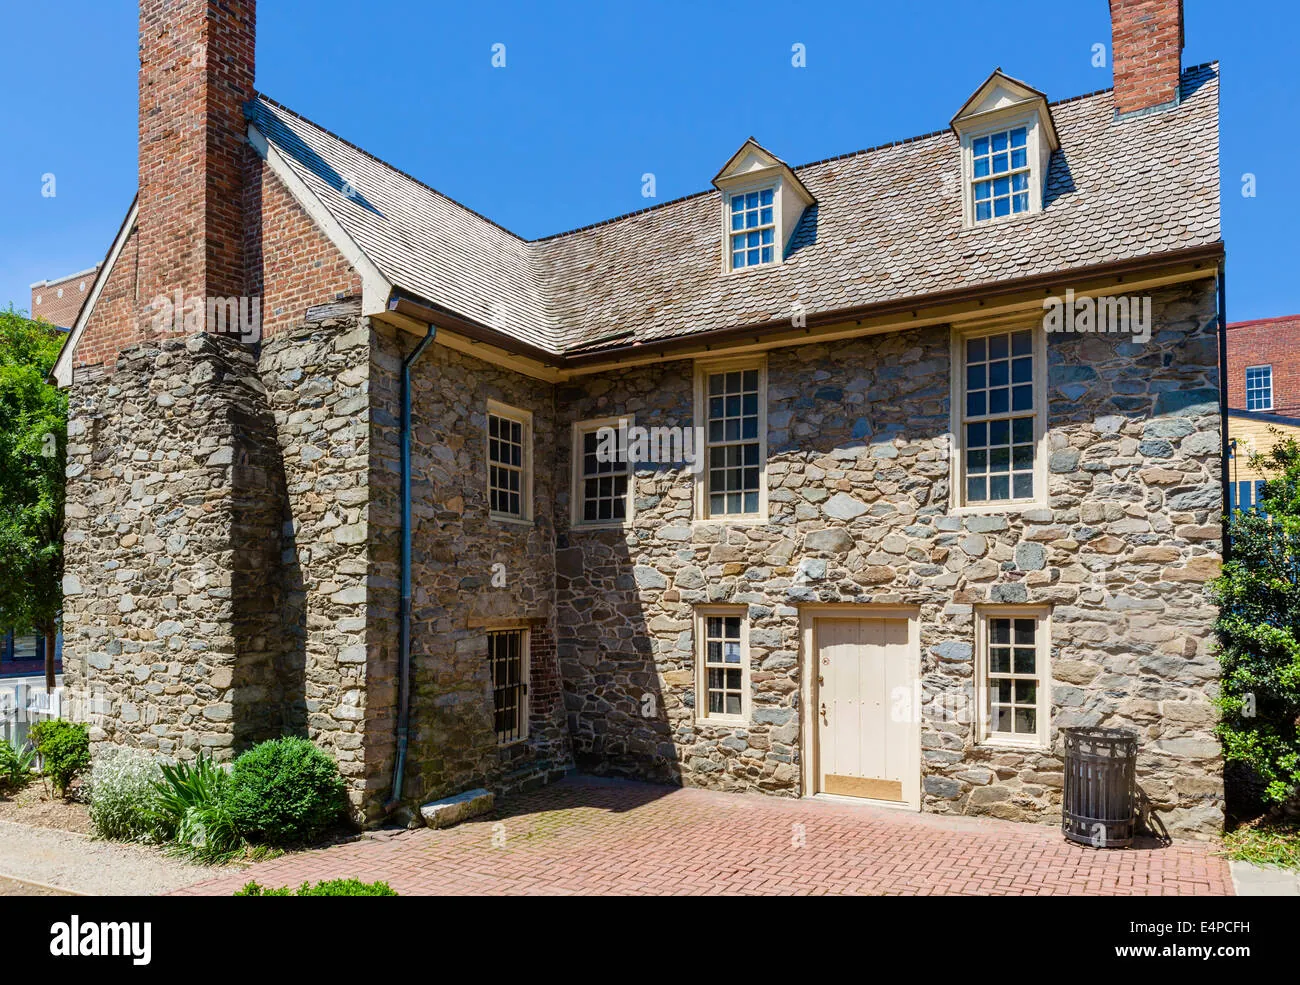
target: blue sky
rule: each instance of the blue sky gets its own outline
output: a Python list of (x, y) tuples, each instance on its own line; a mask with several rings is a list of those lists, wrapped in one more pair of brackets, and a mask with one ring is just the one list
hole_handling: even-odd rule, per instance
[[(701, 189), (750, 134), (793, 165), (942, 128), (978, 83), (996, 66), (1059, 99), (1110, 86), (1111, 67), (1093, 68), (1093, 44), (1111, 42), (1105, 0), (969, 2), (733, 3), (431, 3), (425, 0), (264, 2), (258, 6), (258, 86), (262, 91), (526, 238), (550, 234), (644, 207), (641, 175), (655, 174), (659, 202)], [(5, 0), (6, 56), (0, 63), (0, 120), (7, 146), (0, 158), (0, 305), (30, 306), (30, 282), (90, 267), (102, 259), (134, 193), (136, 177), (137, 6), (128, 0)], [(1223, 224), (1229, 259), (1229, 317), (1236, 320), (1300, 312), (1299, 229), (1300, 6), (1286, 0), (1187, 0), (1185, 65), (1222, 61)], [(1257, 197), (1242, 197), (1242, 174), (1256, 175)], [(794, 43), (805, 45), (807, 68), (790, 66)], [(506, 68), (492, 68), (492, 45), (505, 44)], [(42, 197), (42, 175), (54, 174), (56, 196)]]

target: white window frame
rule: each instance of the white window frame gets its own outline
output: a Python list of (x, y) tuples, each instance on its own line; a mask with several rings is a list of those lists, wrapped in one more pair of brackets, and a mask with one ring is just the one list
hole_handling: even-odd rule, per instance
[[(752, 689), (749, 638), (749, 619), (747, 606), (727, 605), (702, 605), (694, 609), (695, 667), (695, 720), (698, 725), (726, 725), (749, 726), (752, 714)], [(740, 619), (740, 635), (741, 715), (711, 714), (708, 705), (707, 620), (711, 617), (731, 617)], [(726, 669), (737, 669), (733, 664), (721, 664)]]
[[(1274, 406), (1273, 393), (1273, 369), (1272, 364), (1261, 364), (1245, 367), (1245, 398), (1246, 410), (1256, 412), (1271, 412)], [(1251, 371), (1267, 370), (1267, 389), (1268, 397), (1267, 406), (1257, 407), (1250, 407), (1251, 390), (1250, 377)], [(1256, 390), (1265, 389), (1262, 387), (1255, 387)]]
[[(962, 193), (962, 215), (964, 227), (970, 229), (984, 229), (1010, 221), (1022, 220), (1041, 211), (1045, 171), (1048, 161), (1043, 159), (1038, 114), (1030, 113), (993, 119), (977, 124), (962, 123), (961, 154), (963, 176)], [(1026, 145), (1029, 180), (1028, 211), (977, 221), (975, 217), (974, 196), (975, 184), (989, 179), (974, 177), (974, 140), (1001, 132), (1014, 130), (1021, 127), (1026, 128)]]
[(622, 424), (628, 428), (635, 426), (635, 415), (623, 415), (574, 422), (571, 431), (571, 500), (570, 523), (574, 529), (602, 529), (630, 527), (633, 520), (635, 496), (635, 463), (627, 461), (627, 484), (625, 520), (598, 520), (590, 521), (584, 519), (585, 487), (583, 439), (585, 435), (604, 427), (618, 429)]
[[(1016, 321), (964, 331), (954, 329), (951, 336), (950, 355), (951, 366), (950, 377), (950, 514), (1008, 513), (1045, 506), (1047, 502), (1047, 434), (1048, 406), (1046, 333), (1041, 324)], [(966, 340), (1016, 332), (1030, 329), (1033, 338), (1034, 432), (1035, 458), (1032, 498), (968, 503), (966, 496), (965, 456), (966, 448)]]
[[(490, 627), (485, 632), (485, 638), (488, 642), (489, 680), (492, 702), (490, 708), (498, 747), (508, 746), (528, 740), (531, 697), (530, 693), (531, 633), (529, 627), (511, 626)], [(520, 677), (521, 693), (518, 713), (520, 722), (517, 736), (503, 740), (496, 728), (495, 715), (496, 711), (495, 696), (497, 688), (491, 682), (491, 663), (492, 659), (490, 639), (494, 634), (516, 633), (520, 635)]]
[[(975, 694), (977, 710), (977, 742), (982, 745), (1046, 750), (1050, 748), (1051, 718), (1052, 714), (1050, 645), (1051, 641), (1051, 612), (1048, 606), (981, 605), (976, 607), (976, 665)], [(1034, 619), (1037, 623), (1035, 638), (1035, 676), (1037, 680), (1036, 711), (1036, 731), (1034, 735), (992, 732), (989, 719), (989, 619)]]
[[(697, 522), (766, 523), (768, 518), (768, 483), (767, 460), (768, 455), (767, 424), (767, 363), (765, 355), (696, 362), (694, 432), (702, 438), (702, 447), (694, 450), (703, 457), (703, 466), (695, 477), (694, 515)], [(758, 426), (759, 468), (758, 511), (754, 513), (709, 513), (709, 470), (708, 411), (708, 377), (714, 374), (757, 369), (758, 375)]]
[[(532, 412), (489, 399), (487, 403), (484, 431), (485, 476), (489, 514), (491, 519), (508, 523), (531, 524), (533, 519), (533, 417)], [(521, 435), (523, 443), (521, 477), (521, 514), (502, 513), (492, 509), (492, 497), (491, 470), (493, 464), (490, 455), (490, 426), (488, 418), (494, 416), (522, 424)]]
[[(781, 240), (783, 226), (782, 207), (783, 190), (780, 182), (766, 178), (760, 182), (753, 182), (729, 187), (722, 193), (723, 261), (723, 272), (739, 274), (770, 269), (782, 265), (785, 244)], [(772, 260), (742, 267), (734, 266), (732, 245), (731, 204), (734, 197), (771, 190), (773, 197), (773, 220), (771, 224), (761, 224), (753, 229), (744, 232), (759, 231), (770, 227), (773, 231)]]

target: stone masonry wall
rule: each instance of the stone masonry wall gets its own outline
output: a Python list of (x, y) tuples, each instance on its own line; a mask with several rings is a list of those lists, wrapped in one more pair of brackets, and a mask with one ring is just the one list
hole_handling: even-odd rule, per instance
[(271, 433), (250, 352), (228, 339), (201, 336), (129, 347), (120, 356), (113, 377), (80, 380), (71, 392), (64, 604), (65, 680), (74, 695), (102, 696), (108, 702), (93, 719), (93, 742), (135, 746), (186, 759), (204, 749), (220, 759), (249, 744), (281, 733), (285, 727), (284, 694), (291, 685), (276, 657), (279, 590), (274, 574), (278, 550), (278, 479), (266, 453)]
[[(484, 784), (500, 793), (561, 775), (572, 763), (559, 695), (550, 628), (554, 585), (553, 480), (548, 466), (556, 454), (554, 402), (551, 385), (519, 376), (435, 343), (425, 351), (413, 374), (413, 504), (412, 715), (404, 799), (418, 803)], [(370, 612), (370, 657), (396, 669), (396, 632), (400, 579), (399, 419), (401, 359), (419, 340), (380, 329), (372, 356), (371, 513), (373, 553), (370, 580), (377, 591)], [(489, 519), (486, 482), (486, 403), (489, 397), (533, 413), (534, 519), (526, 524)], [(530, 626), (532, 637), (529, 739), (500, 749), (494, 731), (486, 636), (488, 629)], [(504, 588), (493, 585), (493, 564), (503, 564)]]
[[(1051, 606), (1052, 750), (1060, 727), (1093, 724), (1135, 727), (1141, 735), (1138, 781), (1173, 833), (1215, 832), (1222, 819), (1221, 762), (1212, 729), (1215, 664), (1209, 652), (1214, 611), (1202, 589), (1220, 563), (1219, 437), (1214, 288), (1209, 280), (1155, 294), (1156, 335), (1145, 346), (1122, 336), (1049, 335), (1049, 502), (1044, 508), (964, 516), (949, 513), (949, 329), (943, 327), (774, 351), (768, 355), (769, 522), (757, 525), (692, 522), (691, 475), (678, 467), (648, 466), (636, 472), (636, 519), (626, 531), (570, 530), (566, 495), (557, 498), (557, 645), (576, 760), (587, 768), (728, 790), (800, 794), (799, 605), (813, 602), (910, 604), (920, 608), (924, 810), (1043, 820), (1058, 818), (1063, 765), (1058, 755), (977, 744), (969, 712), (974, 704), (974, 606), (1023, 602)], [(570, 422), (631, 412), (640, 426), (692, 424), (692, 365), (676, 362), (583, 378), (559, 390), (557, 473), (567, 475)], [(748, 727), (696, 725), (694, 715), (692, 608), (718, 602), (748, 605), (753, 715)]]

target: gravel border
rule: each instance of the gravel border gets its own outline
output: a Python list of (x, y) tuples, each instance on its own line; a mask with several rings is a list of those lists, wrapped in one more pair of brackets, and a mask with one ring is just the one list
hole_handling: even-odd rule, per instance
[(166, 856), (158, 849), (132, 844), (98, 840), (72, 832), (31, 826), (9, 821), (0, 821), (0, 876), (40, 883), (49, 887), (79, 894), (113, 896), (152, 895), (166, 893), (215, 876), (232, 874), (234, 868), (195, 865)]

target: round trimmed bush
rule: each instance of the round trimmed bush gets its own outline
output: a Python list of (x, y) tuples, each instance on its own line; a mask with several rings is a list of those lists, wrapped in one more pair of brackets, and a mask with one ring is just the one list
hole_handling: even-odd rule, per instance
[(346, 804), (344, 783), (333, 760), (309, 741), (299, 738), (282, 738), (258, 744), (238, 757), (232, 766), (227, 793), (229, 814), (240, 835), (248, 841), (257, 844), (284, 846), (311, 840), (341, 819)]

